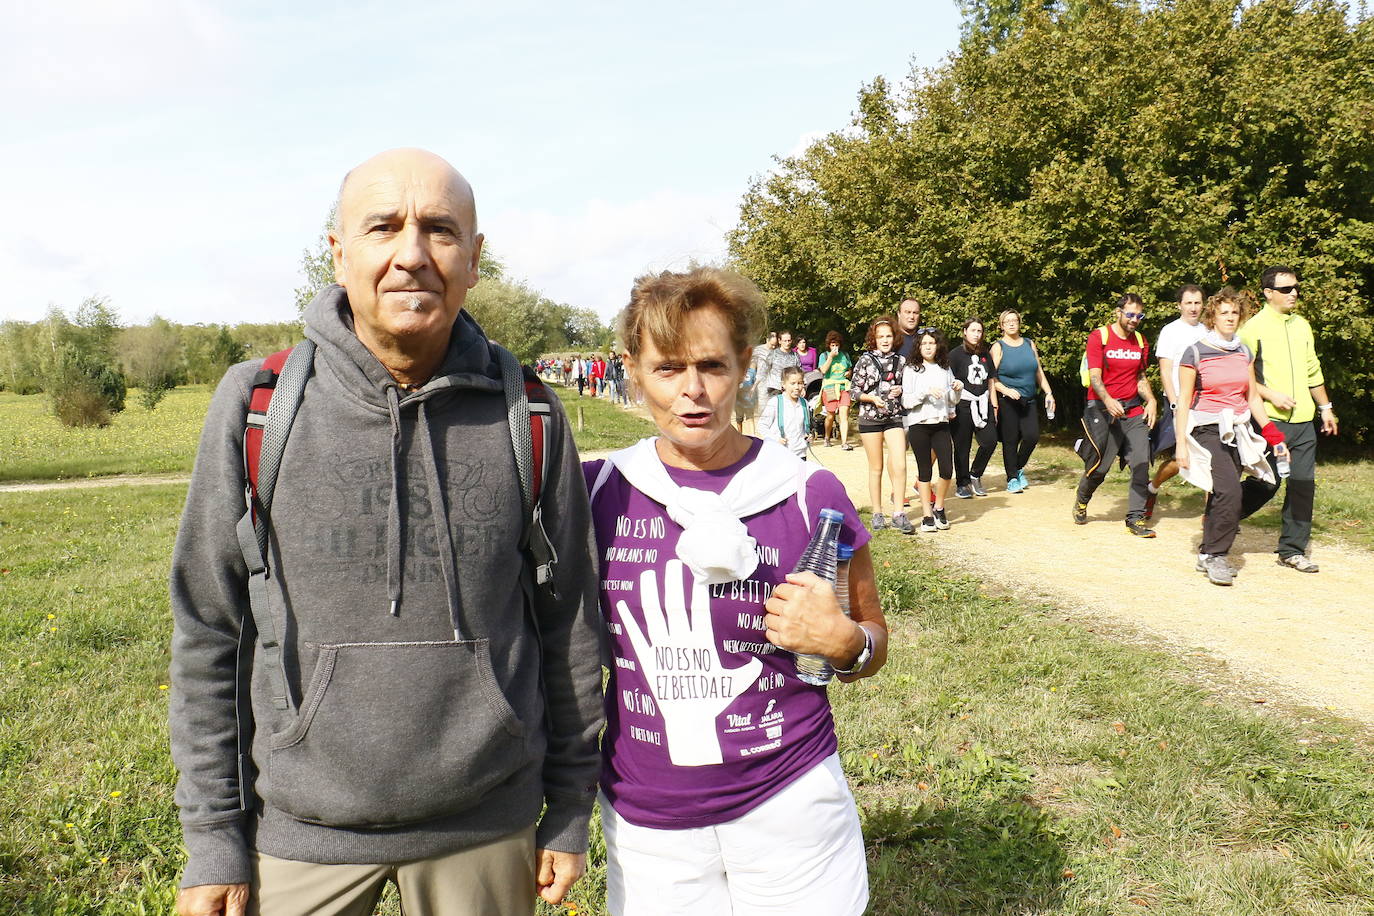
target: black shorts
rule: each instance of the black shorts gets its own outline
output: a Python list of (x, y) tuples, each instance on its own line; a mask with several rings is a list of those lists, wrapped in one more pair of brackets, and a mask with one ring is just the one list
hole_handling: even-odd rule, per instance
[(860, 433), (881, 433), (891, 429), (903, 429), (904, 425), (902, 419), (898, 418), (885, 420), (867, 420), (860, 418), (858, 426)]

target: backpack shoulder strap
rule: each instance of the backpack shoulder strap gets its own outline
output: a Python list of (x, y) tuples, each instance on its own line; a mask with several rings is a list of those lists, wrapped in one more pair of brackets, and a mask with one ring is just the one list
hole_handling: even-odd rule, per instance
[(503, 389), (507, 405), (508, 423), (521, 491), (521, 501), (525, 526), (521, 540), (522, 547), (528, 550), (534, 562), (535, 582), (557, 598), (553, 583), (553, 574), (557, 556), (543, 526), (540, 500), (547, 475), (547, 423), (551, 414), (551, 405), (546, 387), (534, 377), (527, 377), (517, 358), (506, 349), (493, 343), (492, 347), (501, 369)]
[(315, 344), (309, 340), (268, 356), (253, 381), (245, 424), (244, 449), (245, 487), (245, 511), (235, 530), (248, 575), (249, 608), (241, 626), (236, 656), (235, 701), (240, 807), (244, 812), (253, 808), (251, 747), (253, 726), (250, 683), (256, 644), (261, 644), (274, 708), (291, 709), (292, 701), (287, 684), (279, 637), (267, 600), (267, 551), (272, 496), (286, 441), (313, 365)]

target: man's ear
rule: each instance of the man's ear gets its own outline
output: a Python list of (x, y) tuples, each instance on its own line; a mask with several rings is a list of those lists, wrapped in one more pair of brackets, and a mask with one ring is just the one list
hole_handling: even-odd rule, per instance
[(343, 246), (338, 234), (338, 230), (331, 230), (327, 235), (333, 258), (335, 282), (341, 286), (346, 287), (346, 261)]
[(479, 233), (474, 237), (474, 244), (469, 267), (469, 278), (467, 284), (467, 289), (472, 289), (477, 283), (480, 278), (480, 274), (479, 270), (481, 253), (485, 238), (483, 234)]

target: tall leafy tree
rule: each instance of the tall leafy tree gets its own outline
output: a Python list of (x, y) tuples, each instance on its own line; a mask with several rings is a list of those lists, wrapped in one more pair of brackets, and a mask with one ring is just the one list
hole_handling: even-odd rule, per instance
[(861, 91), (855, 120), (754, 182), (743, 202), (731, 249), (740, 267), (759, 282), (785, 322), (811, 327), (834, 323), (852, 330), (913, 292), (926, 302), (928, 316), (951, 330), (964, 316), (1020, 308), (1062, 392), (1078, 393), (1074, 372), (1088, 330), (1108, 317), (1113, 297), (1132, 289), (1154, 302), (1154, 327), (1171, 317), (1165, 303), (1182, 282), (1255, 284), (1265, 264), (1293, 264), (1305, 278), (1303, 309), (1316, 330), (1331, 388), (1341, 393), (1343, 418), (1358, 436), (1374, 429), (1371, 297), (1374, 293), (1374, 24), (1334, 2), (1185, 0), (1145, 5), (1129, 0), (1093, 0), (1082, 7), (1025, 10), (1001, 43), (967, 41), (941, 69), (913, 72), (910, 85), (897, 89), (878, 80)]

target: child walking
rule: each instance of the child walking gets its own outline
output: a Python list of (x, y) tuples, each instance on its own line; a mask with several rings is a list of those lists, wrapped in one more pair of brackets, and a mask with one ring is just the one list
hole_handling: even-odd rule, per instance
[(782, 374), (783, 391), (768, 399), (762, 407), (758, 425), (759, 437), (778, 441), (805, 461), (808, 442), (811, 436), (811, 413), (810, 406), (803, 397), (805, 385), (804, 374), (800, 368), (793, 366), (785, 369)]

